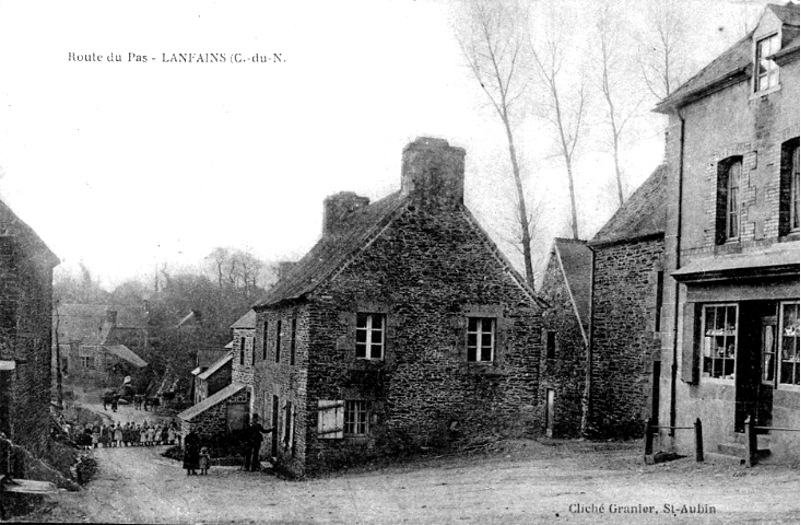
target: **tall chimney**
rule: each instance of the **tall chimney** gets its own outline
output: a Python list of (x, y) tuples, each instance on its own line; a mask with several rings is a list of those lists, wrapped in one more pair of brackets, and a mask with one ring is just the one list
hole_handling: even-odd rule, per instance
[(353, 212), (368, 205), (370, 201), (369, 198), (360, 196), (353, 192), (340, 192), (324, 199), (323, 231), (323, 235), (341, 232), (348, 216)]
[(427, 137), (419, 137), (404, 148), (402, 158), (402, 177), (401, 190), (403, 194), (411, 196), (415, 202), (423, 207), (449, 207), (463, 202), (464, 186), (464, 164), (465, 150), (458, 147), (451, 147), (446, 140)]

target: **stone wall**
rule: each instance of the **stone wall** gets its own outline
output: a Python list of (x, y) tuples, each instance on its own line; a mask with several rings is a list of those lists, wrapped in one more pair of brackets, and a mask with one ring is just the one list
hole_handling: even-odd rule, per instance
[(7, 423), (11, 439), (18, 443), (22, 443), (35, 454), (40, 455), (46, 449), (48, 439), (51, 378), (52, 271), (57, 261), (26, 227), (22, 229), (4, 205), (0, 205), (0, 228), (8, 235), (0, 237), (0, 359), (17, 361), (16, 370), (9, 372), (2, 372), (10, 404)]
[[(434, 215), (411, 205), (370, 244), (357, 254), (335, 278), (316, 290), (308, 306), (308, 371), (305, 424), (305, 473), (312, 473), (376, 456), (435, 446), (447, 446), (455, 440), (502, 434), (518, 435), (540, 429), (537, 402), (542, 325), (539, 308), (531, 300), (464, 208), (439, 209)], [(321, 400), (363, 400), (369, 403), (369, 435), (319, 440), (317, 403)], [(355, 326), (357, 312), (386, 314), (385, 359), (369, 362), (355, 358)], [(468, 316), (493, 318), (496, 324), (495, 359), (490, 363), (467, 362), (466, 348)]]
[(229, 433), (228, 424), (228, 412), (231, 405), (246, 405), (250, 403), (250, 398), (248, 390), (243, 390), (235, 395), (223, 400), (207, 409), (188, 421), (181, 419), (181, 432), (183, 439), (192, 429), (200, 436), (202, 440), (208, 440), (217, 435)]
[(655, 328), (660, 309), (657, 304), (657, 274), (662, 268), (664, 240), (660, 238), (593, 247), (595, 254), (592, 331), (592, 367), (590, 407), (588, 432), (597, 436), (623, 438), (642, 435), (643, 421), (650, 415), (651, 380), (653, 361), (659, 358), (660, 343)]
[[(552, 254), (544, 276), (539, 295), (551, 305), (543, 314), (543, 348), (540, 364), (540, 390), (539, 399), (542, 412), (545, 406), (547, 390), (552, 389), (554, 393), (553, 420), (552, 437), (574, 437), (580, 435), (583, 410), (582, 402), (586, 381), (586, 346), (565, 279), (556, 255)], [(555, 333), (555, 351), (553, 359), (546, 356), (546, 334), (549, 330)]]

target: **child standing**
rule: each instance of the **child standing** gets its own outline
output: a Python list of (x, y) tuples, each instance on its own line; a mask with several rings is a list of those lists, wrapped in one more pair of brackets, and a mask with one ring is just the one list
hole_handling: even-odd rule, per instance
[(199, 463), (199, 467), (202, 475), (207, 475), (210, 465), (210, 454), (208, 448), (204, 446), (200, 449)]

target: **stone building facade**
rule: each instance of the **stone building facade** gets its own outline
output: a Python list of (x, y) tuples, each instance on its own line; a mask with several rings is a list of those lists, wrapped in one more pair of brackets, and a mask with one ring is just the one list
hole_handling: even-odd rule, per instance
[(557, 238), (554, 243), (539, 292), (540, 297), (550, 304), (543, 314), (542, 350), (540, 365), (540, 393), (539, 398), (543, 412), (542, 420), (546, 437), (576, 437), (581, 435), (586, 391), (586, 373), (592, 274), (592, 254), (585, 241)]
[(176, 416), (180, 419), (183, 436), (193, 429), (205, 438), (220, 434), (227, 434), (243, 428), (248, 423), (253, 405), (253, 375), (246, 363), (246, 359), (253, 359), (252, 353), (256, 315), (251, 309), (231, 326), (234, 338), (226, 348), (225, 354), (207, 367), (199, 367), (192, 371), (193, 385), (194, 405)]
[(593, 259), (591, 339), (589, 364), (590, 370), (585, 434), (592, 436), (625, 438), (642, 435), (644, 420), (650, 416), (659, 396), (655, 394), (654, 377), (658, 378), (660, 373), (659, 358), (662, 302), (665, 208), (665, 166), (661, 164), (588, 243)]
[[(763, 428), (760, 443), (775, 458), (798, 462), (798, 432), (770, 430), (774, 428), (799, 429), (799, 213), (798, 209), (799, 79), (799, 5), (768, 5), (754, 31), (720, 56), (660, 103), (656, 110), (669, 116), (667, 159), (668, 215), (666, 231), (666, 305), (663, 309), (662, 369), (676, 371), (662, 375), (659, 417), (662, 423), (682, 427), (702, 419), (706, 451), (741, 451), (746, 418)], [(662, 431), (662, 444), (686, 453), (692, 449), (692, 433)]]
[(464, 151), (438, 139), (420, 138), (403, 149), (401, 190), (374, 203), (353, 193), (341, 193), (325, 199), (322, 239), (284, 277), (257, 306), (254, 342), (244, 341), (244, 357), (233, 360), (233, 380), (245, 382), (252, 392), (251, 409), (276, 430), (261, 454), (273, 458), (278, 467), (297, 475), (310, 474), (386, 454), (448, 444), (486, 432), (518, 433), (539, 429), (538, 399), (543, 302), (535, 296), (463, 204)]
[(45, 450), (49, 437), (49, 410), (51, 395), (51, 366), (52, 286), (53, 269), (59, 261), (32, 229), (17, 217), (5, 203), (0, 202), (0, 430), (14, 441), (37, 455)]

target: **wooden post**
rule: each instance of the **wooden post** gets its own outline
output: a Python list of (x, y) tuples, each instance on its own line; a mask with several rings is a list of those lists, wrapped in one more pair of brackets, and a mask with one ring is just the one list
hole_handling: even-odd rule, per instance
[(744, 424), (747, 443), (746, 445), (745, 460), (746, 467), (752, 467), (755, 463), (756, 458), (757, 440), (754, 426), (750, 414), (746, 419)]
[(645, 436), (645, 455), (647, 456), (653, 454), (653, 440), (652, 423), (652, 419), (648, 418), (645, 423), (645, 430), (644, 428)]
[(695, 436), (695, 446), (696, 462), (704, 462), (703, 440), (702, 425), (700, 418), (697, 418), (694, 424)]

